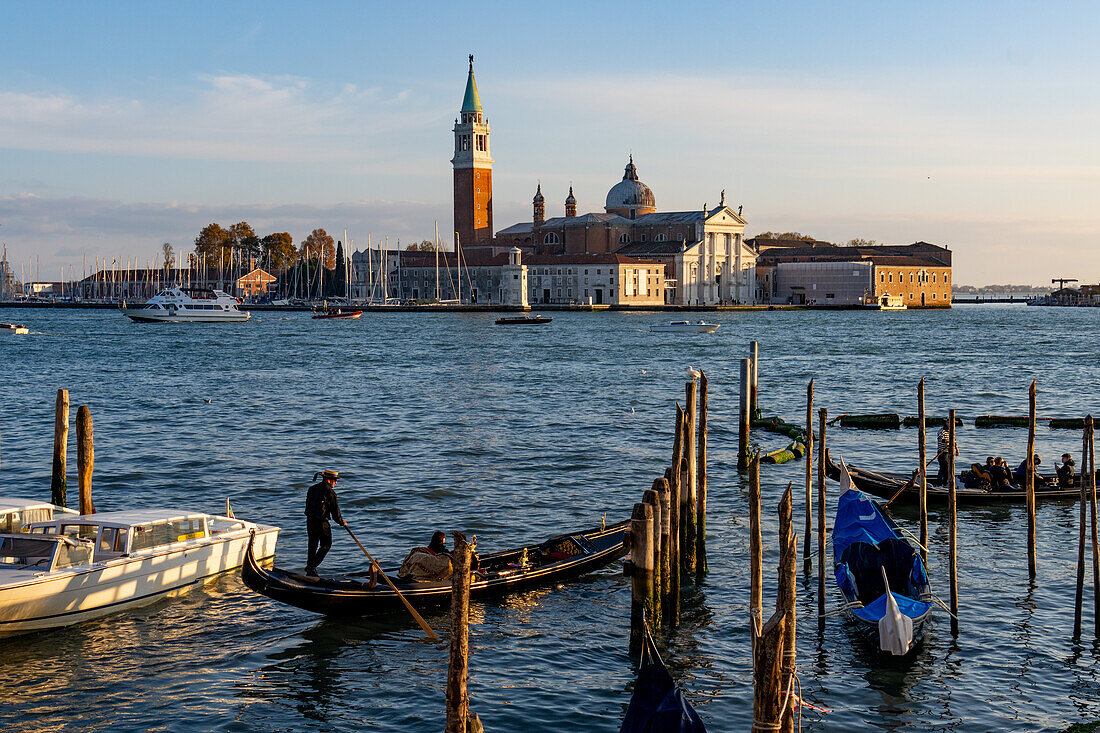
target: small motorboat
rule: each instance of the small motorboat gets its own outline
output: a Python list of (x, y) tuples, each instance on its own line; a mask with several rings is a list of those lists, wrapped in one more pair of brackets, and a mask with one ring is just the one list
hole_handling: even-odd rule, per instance
[(855, 488), (846, 468), (841, 460), (841, 481), (843, 492), (839, 498), (832, 534), (835, 579), (845, 601), (844, 612), (861, 634), (883, 651), (898, 656), (908, 654), (922, 640), (925, 624), (932, 612), (932, 596), (928, 576), (922, 559), (897, 526), (868, 496)]
[[(481, 556), (478, 571), (469, 587), (471, 600), (495, 597), (561, 582), (602, 568), (625, 554), (624, 533), (630, 527), (628, 520), (614, 525), (555, 537), (541, 543)], [(338, 616), (369, 616), (405, 611), (396, 592), (384, 583), (370, 584), (366, 580), (368, 572), (320, 578), (276, 567), (269, 570), (262, 567), (249, 548), (241, 573), (243, 582), (254, 591), (281, 602), (317, 613)], [(420, 581), (399, 578), (397, 568), (383, 569), (409, 603), (417, 608), (437, 608), (449, 605), (451, 598), (451, 579)]]
[(119, 309), (134, 322), (143, 323), (231, 322), (241, 322), (249, 320), (251, 313), (237, 309), (241, 301), (219, 289), (191, 287), (171, 287), (158, 293), (141, 306), (129, 309), (124, 302)]
[(247, 549), (259, 558), (273, 558), (279, 528), (251, 523), (232, 518), (178, 510), (136, 510), (72, 516), (68, 514), (24, 527), (25, 533), (0, 533), (0, 637), (70, 625), (176, 595), (241, 566)]
[[(855, 486), (861, 491), (899, 503), (914, 504), (919, 503), (919, 487), (912, 474), (870, 470), (852, 465), (846, 467)], [(967, 487), (963, 483), (963, 473), (957, 476), (956, 489), (956, 500), (958, 504), (1026, 503), (1027, 492), (1022, 487), (989, 489)], [(1047, 499), (1078, 500), (1080, 496), (1080, 487), (1062, 488), (1058, 486), (1057, 475), (1040, 475), (1042, 486), (1038, 482), (1035, 488), (1035, 499)], [(929, 504), (947, 504), (950, 487), (933, 484), (935, 473), (928, 476), (926, 497)], [(824, 466), (827, 475), (830, 479), (840, 481), (842, 476), (841, 466), (833, 460), (826, 448)]]
[(330, 307), (319, 311), (315, 311), (312, 316), (313, 319), (358, 319), (363, 315), (363, 310), (359, 310), (336, 308)]
[(671, 332), (694, 333), (713, 333), (718, 329), (720, 324), (712, 324), (701, 320), (696, 322), (686, 321), (670, 321), (666, 323), (656, 324), (650, 326), (650, 332)]
[(553, 319), (538, 314), (516, 317), (501, 317), (495, 321), (495, 325), (540, 325), (550, 323)]
[(28, 329), (25, 325), (8, 323), (0, 323), (0, 332), (15, 334), (28, 334)]
[(866, 296), (863, 300), (862, 307), (866, 309), (888, 311), (900, 311), (907, 310), (903, 296), (897, 295), (882, 294), (878, 296)]

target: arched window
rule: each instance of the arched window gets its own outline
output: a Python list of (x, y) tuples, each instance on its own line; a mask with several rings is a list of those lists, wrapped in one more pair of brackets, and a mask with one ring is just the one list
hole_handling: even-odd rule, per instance
[(626, 244), (630, 242), (630, 236), (626, 233), (622, 233), (619, 238), (619, 242), (622, 244)]
[(560, 241), (557, 234), (554, 232), (550, 232), (545, 235), (544, 240), (544, 244), (558, 244)]
[(667, 235), (663, 233), (658, 233), (660, 234), (655, 235), (654, 242), (662, 242), (667, 241)]

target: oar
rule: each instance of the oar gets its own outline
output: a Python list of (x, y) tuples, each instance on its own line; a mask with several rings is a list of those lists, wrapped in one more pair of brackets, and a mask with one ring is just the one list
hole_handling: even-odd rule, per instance
[[(915, 480), (916, 476), (914, 475), (910, 480), (903, 485), (899, 491), (882, 506), (886, 508), (908, 488), (915, 484)], [(939, 457), (940, 453), (937, 453), (934, 457), (927, 462), (926, 467), (928, 466)]]
[(359, 541), (349, 527), (345, 523), (344, 527), (363, 553), (367, 556), (371, 563), (379, 567), (378, 573), (385, 581), (403, 603), (407, 609), (427, 635), (433, 641), (439, 641), (439, 638), (432, 629), (386, 575), (378, 564), (366, 549)]

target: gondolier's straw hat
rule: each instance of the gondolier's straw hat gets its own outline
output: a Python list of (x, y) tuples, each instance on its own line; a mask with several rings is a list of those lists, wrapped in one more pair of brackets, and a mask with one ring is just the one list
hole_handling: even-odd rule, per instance
[(338, 472), (330, 470), (326, 470), (322, 472), (323, 479), (324, 478), (333, 480), (337, 480), (339, 475)]

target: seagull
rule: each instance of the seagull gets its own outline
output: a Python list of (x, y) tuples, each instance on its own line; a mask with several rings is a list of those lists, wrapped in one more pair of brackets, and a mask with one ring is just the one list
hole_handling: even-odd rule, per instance
[(692, 366), (688, 365), (687, 370), (693, 380), (699, 378), (701, 374), (700, 371), (696, 370)]
[(207, 404), (211, 404), (212, 403), (212, 399), (208, 398), (204, 398), (204, 402)]
[(635, 414), (635, 409), (632, 405), (631, 409), (631, 413), (634, 414)]
[(647, 371), (643, 369), (641, 371), (642, 375), (648, 374), (647, 373)]

